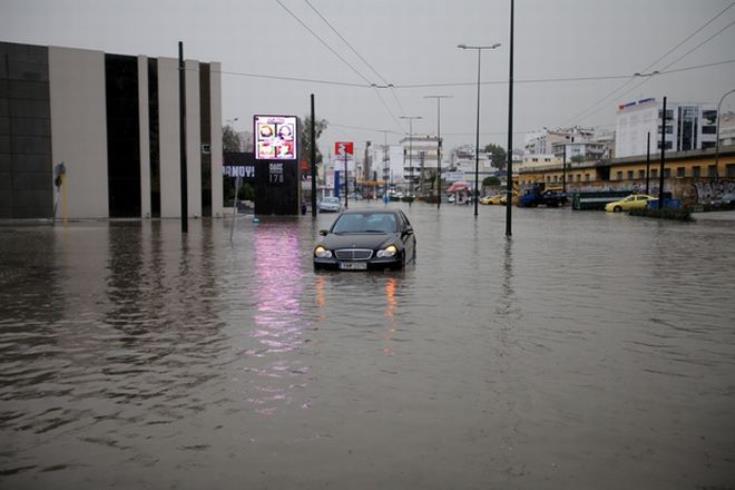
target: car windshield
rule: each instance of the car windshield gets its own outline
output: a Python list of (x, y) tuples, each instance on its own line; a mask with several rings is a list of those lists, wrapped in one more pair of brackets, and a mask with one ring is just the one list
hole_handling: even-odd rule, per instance
[(338, 203), (340, 202), (339, 198), (335, 197), (327, 197), (322, 200), (326, 203)]
[(349, 213), (341, 216), (333, 226), (332, 232), (336, 234), (353, 233), (395, 233), (397, 230), (397, 223), (395, 215), (388, 213)]

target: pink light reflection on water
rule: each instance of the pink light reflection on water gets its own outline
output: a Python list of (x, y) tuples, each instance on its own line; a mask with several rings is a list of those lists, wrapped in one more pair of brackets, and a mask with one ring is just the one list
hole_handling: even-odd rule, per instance
[(254, 316), (255, 329), (250, 334), (264, 347), (251, 352), (255, 357), (265, 361), (264, 365), (248, 368), (256, 377), (255, 384), (249, 392), (248, 402), (255, 407), (255, 411), (264, 415), (273, 415), (282, 405), (291, 405), (294, 390), (304, 388), (306, 384), (300, 381), (308, 372), (308, 368), (291, 354), (303, 344), (302, 338), (305, 325), (300, 300), (303, 289), (303, 273), (300, 262), (300, 249), (297, 224), (293, 223), (263, 224), (255, 229), (255, 270), (256, 312)]

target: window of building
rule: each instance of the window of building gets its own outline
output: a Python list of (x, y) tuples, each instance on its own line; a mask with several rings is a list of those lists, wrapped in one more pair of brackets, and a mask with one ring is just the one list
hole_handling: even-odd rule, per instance
[(654, 169), (652, 170), (651, 171), (651, 178), (655, 178), (654, 179), (658, 177), (658, 170)]
[(692, 176), (696, 178), (700, 177), (701, 175), (701, 167), (699, 166), (694, 166), (692, 169)]
[(685, 177), (686, 175), (685, 167), (678, 167), (676, 173), (677, 177)]
[(616, 176), (616, 180), (622, 180), (623, 178), (623, 172), (621, 171), (617, 171)]
[[(673, 134), (673, 126), (669, 125), (667, 125), (666, 128), (666, 134)], [(661, 133), (662, 125), (659, 125), (658, 128), (658, 134), (660, 134)]]
[(735, 177), (735, 164), (727, 164), (726, 167), (726, 176), (729, 177)]
[[(667, 150), (671, 150), (673, 146), (671, 145), (673, 145), (672, 141), (666, 141), (665, 149)], [(661, 141), (659, 141), (657, 145), (657, 146), (660, 151), (661, 147)]]
[(579, 182), (581, 181), (581, 174), (577, 174), (576, 177), (576, 181)]
[(670, 178), (671, 176), (671, 169), (667, 168), (665, 168), (664, 171), (664, 178)]
[(716, 144), (714, 141), (709, 142), (705, 142), (703, 141), (701, 146), (703, 150), (715, 148)]
[(633, 180), (634, 178), (634, 171), (632, 170), (630, 170), (627, 172), (627, 176), (628, 180)]
[(585, 181), (589, 182), (590, 180), (590, 174), (585, 174)]
[(702, 112), (702, 116), (705, 121), (709, 124), (715, 124), (717, 119), (717, 111), (715, 110), (705, 110), (703, 111)]
[(716, 167), (715, 165), (709, 165), (708, 168), (708, 177), (715, 177), (717, 176)]
[(702, 133), (705, 134), (716, 134), (716, 126), (702, 126)]
[(532, 162), (538, 162), (538, 158), (532, 158)]
[(645, 178), (645, 170), (639, 170), (638, 176), (640, 180)]

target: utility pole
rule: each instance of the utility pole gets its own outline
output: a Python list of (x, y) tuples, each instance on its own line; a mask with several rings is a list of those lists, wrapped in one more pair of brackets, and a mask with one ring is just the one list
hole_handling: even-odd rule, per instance
[(436, 99), (437, 103), (437, 174), (436, 178), (437, 186), (437, 209), (439, 209), (441, 205), (441, 185), (442, 163), (442, 143), (440, 127), (441, 117), (440, 115), (441, 99), (446, 98), (450, 98), (453, 96), (443, 95), (434, 95), (430, 96), (426, 96), (423, 98)]
[(735, 89), (734, 89), (727, 92), (723, 95), (718, 103), (716, 118), (717, 116), (716, 133), (715, 158), (715, 178), (717, 178), (719, 171), (719, 164), (720, 142), (720, 131), (721, 109), (722, 104), (725, 98), (730, 94), (735, 93)]
[(180, 124), (180, 172), (181, 216), (181, 227), (182, 233), (188, 233), (188, 192), (186, 142), (186, 103), (185, 70), (185, 64), (183, 56), (183, 42), (179, 41), (178, 45), (179, 51), (179, 102)]
[(510, 0), (510, 41), (509, 86), (509, 104), (508, 127), (507, 173), (506, 210), (506, 237), (512, 237), (511, 227), (512, 185), (512, 160), (513, 112), (513, 86), (514, 34), (514, 0)]
[(311, 197), (312, 217), (317, 218), (317, 188), (316, 155), (315, 116), (315, 98), (313, 92), (310, 97), (311, 107), (311, 120), (310, 141), (311, 145), (310, 148), (311, 170)]
[(667, 97), (664, 95), (663, 102), (662, 120), (661, 141), (661, 160), (660, 164), (659, 187), (659, 197), (658, 208), (659, 210), (663, 209), (664, 199), (664, 181), (665, 159), (666, 135), (667, 117), (666, 113), (667, 109)]
[(413, 120), (422, 119), (422, 116), (400, 116), (400, 119), (407, 119), (409, 122), (409, 167), (410, 171), (409, 186), (409, 206), (413, 205), (412, 204), (413, 196), (413, 177), (412, 154), (412, 143), (413, 135), (412, 124)]
[(645, 194), (649, 196), (650, 172), (650, 130), (647, 134), (647, 147), (646, 170), (646, 181)]
[(567, 146), (565, 143), (564, 147), (563, 160), (563, 173), (562, 177), (563, 193), (566, 194), (566, 178), (567, 156)]

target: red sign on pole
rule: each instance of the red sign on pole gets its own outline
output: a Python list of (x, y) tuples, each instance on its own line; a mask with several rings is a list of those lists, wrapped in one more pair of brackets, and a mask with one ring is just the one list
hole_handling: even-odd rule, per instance
[(335, 142), (335, 155), (343, 157), (348, 156), (353, 156), (354, 154), (353, 146), (353, 142)]

